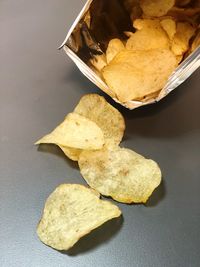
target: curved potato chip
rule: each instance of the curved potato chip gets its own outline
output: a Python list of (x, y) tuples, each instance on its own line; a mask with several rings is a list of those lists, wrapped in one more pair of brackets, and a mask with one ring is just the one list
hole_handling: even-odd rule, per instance
[(136, 69), (126, 63), (117, 63), (119, 64), (114, 64), (110, 65), (103, 69), (103, 76), (108, 86), (114, 91), (116, 95), (118, 100), (123, 103), (132, 100), (142, 97), (152, 90), (152, 85), (149, 83), (152, 83), (152, 79), (150, 82), (149, 77), (139, 70)]
[(172, 44), (172, 50), (175, 55), (183, 55), (189, 48), (189, 42), (192, 37), (193, 36), (195, 32), (195, 28), (190, 25), (189, 23), (185, 22), (179, 22), (177, 25), (177, 31), (174, 37)]
[(158, 91), (162, 89), (166, 83), (169, 77), (175, 69), (178, 64), (175, 56), (170, 50), (164, 49), (155, 49), (157, 50), (141, 51), (136, 51), (126, 50), (121, 52), (102, 70), (102, 74), (107, 84), (116, 95), (121, 102), (125, 102), (136, 99), (141, 98), (145, 96)]
[(138, 19), (136, 20), (135, 20), (133, 25), (137, 30), (128, 40), (126, 44), (126, 49), (131, 50), (150, 50), (159, 48), (162, 49), (168, 49), (170, 45), (169, 43), (169, 39), (166, 33), (163, 29), (160, 24), (160, 21), (157, 19), (147, 19), (141, 20), (143, 19)]
[(79, 239), (87, 234), (107, 221), (120, 216), (121, 212), (118, 207), (107, 201), (99, 200), (100, 195), (93, 190), (81, 185), (75, 184), (62, 184), (56, 188), (54, 192), (50, 195), (46, 201), (42, 217), (37, 228), (37, 233), (41, 241), (52, 248), (59, 250), (67, 250), (73, 246)]
[(60, 148), (68, 158), (74, 161), (78, 161), (80, 154), (82, 151), (81, 149), (74, 148), (70, 147), (62, 146), (59, 145)]
[(159, 29), (161, 27), (160, 24), (160, 20), (156, 18), (152, 19), (137, 19), (133, 22), (133, 26), (135, 29), (139, 30), (146, 29), (144, 30), (153, 29)]
[(171, 65), (174, 65), (175, 59), (175, 57), (173, 53), (168, 49), (153, 49), (155, 50), (143, 51), (137, 51), (127, 50), (120, 52), (108, 66), (103, 69), (105, 69), (109, 66), (116, 64), (122, 63), (126, 63), (132, 67), (134, 67), (145, 72), (146, 71), (156, 71), (156, 69), (166, 71), (164, 67), (172, 64), (168, 64), (172, 62), (174, 63)]
[(49, 143), (57, 144), (57, 145), (70, 147), (82, 149), (101, 149), (105, 141), (104, 140), (103, 133), (101, 129), (92, 121), (78, 114), (74, 113), (69, 113), (66, 117), (64, 121), (49, 134), (45, 136), (34, 144)]
[(124, 119), (121, 113), (107, 102), (104, 97), (100, 96), (97, 94), (89, 94), (82, 97), (75, 109), (74, 112), (79, 114), (87, 118), (95, 123), (100, 127), (103, 132), (106, 146), (114, 144), (118, 145), (121, 141), (123, 137), (125, 128), (125, 124)]
[(173, 39), (176, 33), (176, 23), (173, 19), (169, 18), (168, 18), (161, 20), (160, 23), (162, 27), (167, 34), (170, 40), (174, 40)]
[(91, 187), (106, 196), (110, 196), (117, 201), (125, 203), (145, 203), (151, 195), (157, 186), (158, 187), (161, 181), (161, 172), (158, 166), (154, 161), (147, 159), (136, 153), (128, 149), (117, 147), (110, 149), (104, 149), (96, 151), (83, 151), (80, 156), (78, 161), (82, 176)]
[(108, 63), (121, 51), (125, 49), (125, 47), (123, 43), (120, 39), (115, 38), (115, 39), (110, 40), (110, 41), (107, 48), (106, 52), (106, 56), (107, 62)]
[(175, 4), (175, 0), (141, 0), (140, 3), (142, 9), (144, 14), (147, 16), (158, 17), (160, 17), (166, 14), (174, 5)]

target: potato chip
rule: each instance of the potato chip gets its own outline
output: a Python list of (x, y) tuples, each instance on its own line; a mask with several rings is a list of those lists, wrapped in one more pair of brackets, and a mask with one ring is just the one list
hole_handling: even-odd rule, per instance
[(141, 0), (140, 3), (141, 7), (143, 11), (144, 15), (149, 16), (156, 17), (160, 17), (164, 15), (174, 6), (175, 2), (175, 0)]
[(96, 55), (92, 57), (94, 58), (90, 59), (90, 63), (94, 66), (97, 71), (101, 71), (107, 64), (106, 57), (103, 53), (102, 55)]
[(101, 149), (104, 143), (104, 138), (102, 130), (93, 122), (86, 118), (78, 114), (74, 113), (69, 113), (66, 117), (64, 121), (49, 134), (43, 137), (43, 138), (36, 142), (36, 144), (47, 143), (51, 143), (59, 145), (59, 146), (70, 147), (81, 149)]
[(106, 146), (114, 144), (118, 145), (121, 141), (122, 140), (125, 128), (125, 124), (124, 119), (120, 112), (108, 103), (105, 99), (105, 98), (96, 94), (89, 94), (82, 97), (74, 111), (74, 112), (79, 114), (87, 118), (95, 123), (100, 127), (103, 132)]
[(185, 22), (178, 22), (177, 27), (177, 31), (174, 37), (172, 44), (172, 50), (175, 55), (183, 55), (189, 48), (189, 42), (191, 38), (194, 34), (195, 32), (195, 28), (190, 25), (189, 23)]
[(160, 21), (157, 19), (147, 19), (141, 20), (143, 19), (137, 19), (139, 20), (135, 20), (133, 26), (137, 29), (138, 29), (128, 40), (126, 44), (126, 49), (131, 50), (150, 50), (160, 48), (160, 49), (164, 48), (168, 49), (170, 47), (169, 40), (169, 39), (166, 33), (163, 29), (160, 24)]
[(121, 51), (125, 49), (125, 47), (121, 40), (116, 38), (111, 40), (110, 41), (107, 48), (106, 52), (106, 56), (107, 62), (108, 63)]
[(121, 102), (125, 102), (136, 99), (141, 98), (145, 96), (158, 91), (162, 89), (166, 83), (170, 75), (175, 69), (177, 65), (177, 61), (175, 56), (170, 50), (164, 49), (155, 49), (157, 50), (141, 51), (128, 51), (126, 50), (121, 52), (115, 57), (111, 63), (102, 70), (102, 73), (106, 83), (117, 96), (117, 97)]
[(113, 199), (123, 203), (145, 203), (151, 195), (155, 189), (161, 182), (161, 172), (157, 164), (152, 160), (146, 159), (142, 156), (128, 149), (118, 147), (114, 147), (109, 149), (105, 148), (97, 151), (83, 151), (80, 156), (78, 161), (82, 176), (91, 187), (99, 192), (103, 195), (112, 197)]
[(84, 186), (76, 184), (63, 184), (58, 187), (55, 190), (48, 198), (45, 205), (42, 217), (37, 228), (37, 233), (41, 241), (45, 244), (57, 250), (67, 250), (73, 246), (79, 239), (89, 233), (94, 229), (102, 225), (107, 221), (120, 216), (121, 212), (118, 207), (110, 202), (101, 200), (99, 199), (100, 195), (95, 191)]
[(161, 27), (160, 24), (160, 20), (158, 19), (137, 19), (133, 21), (133, 27), (138, 30), (147, 29), (145, 30), (152, 29), (159, 29)]
[(80, 154), (82, 151), (81, 149), (74, 148), (70, 147), (62, 146), (59, 145), (60, 148), (68, 158), (74, 161), (78, 161)]
[(156, 65), (158, 69), (162, 68), (166, 65), (166, 61), (164, 62), (160, 62), (163, 57), (164, 61), (165, 59), (169, 58), (169, 63), (173, 58), (174, 60), (174, 56), (173, 54), (170, 50), (166, 49), (153, 49), (155, 50), (143, 51), (136, 51), (126, 50), (119, 53), (109, 65), (121, 63), (121, 62), (126, 63), (132, 66), (133, 67), (138, 67), (138, 69), (146, 70), (148, 71), (152, 71), (153, 63), (154, 62), (156, 62), (155, 66)]
[(170, 40), (174, 40), (173, 39), (176, 33), (176, 23), (173, 19), (169, 18), (167, 18), (162, 20), (161, 19), (160, 23), (163, 29), (164, 29), (168, 36)]

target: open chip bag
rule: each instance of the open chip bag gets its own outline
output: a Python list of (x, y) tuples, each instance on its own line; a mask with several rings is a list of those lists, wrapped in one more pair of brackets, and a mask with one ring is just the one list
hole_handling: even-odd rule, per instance
[(200, 29), (199, 25), (200, 19), (200, 0), (194, 0), (182, 1), (168, 0), (89, 0), (85, 5), (70, 29), (65, 40), (61, 46), (75, 63), (84, 75), (111, 97), (117, 102), (126, 107), (132, 109), (159, 101), (187, 79), (200, 65)]

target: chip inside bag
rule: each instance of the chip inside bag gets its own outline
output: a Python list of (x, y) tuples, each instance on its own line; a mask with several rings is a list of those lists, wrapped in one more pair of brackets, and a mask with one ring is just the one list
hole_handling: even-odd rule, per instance
[[(61, 46), (72, 59), (83, 73), (94, 83), (113, 98), (117, 102), (130, 109), (156, 102), (160, 100), (167, 95), (179, 85), (199, 67), (200, 63), (200, 53), (198, 33), (200, 18), (200, 9), (199, 0), (187, 1), (163, 0), (97, 0), (89, 1), (86, 4), (76, 21), (70, 30), (65, 40)], [(165, 50), (162, 57), (155, 56), (155, 61), (152, 65), (152, 72), (146, 71), (141, 61), (135, 61), (135, 56), (131, 56), (129, 61), (125, 60), (119, 55), (126, 54), (130, 55), (130, 51), (134, 51), (134, 55), (141, 55), (145, 62), (151, 63), (152, 54), (160, 53), (160, 50)], [(165, 64), (160, 63), (160, 61), (165, 62)]]

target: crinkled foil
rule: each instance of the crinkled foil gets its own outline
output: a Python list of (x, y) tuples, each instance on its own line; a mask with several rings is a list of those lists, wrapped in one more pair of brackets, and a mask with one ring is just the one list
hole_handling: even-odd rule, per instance
[[(136, 18), (133, 10), (137, 9), (138, 0), (88, 0), (73, 24), (60, 48), (63, 48), (67, 55), (72, 59), (83, 74), (96, 85), (113, 98), (117, 102), (129, 109), (134, 109), (138, 107), (157, 102), (162, 99), (186, 80), (200, 65), (200, 47), (197, 48), (192, 54), (188, 55), (185, 59), (172, 74), (169, 78), (167, 83), (156, 99), (149, 99), (145, 102), (137, 101), (129, 101), (125, 103), (121, 103), (103, 80), (100, 73), (99, 73), (91, 66), (90, 61), (94, 56), (103, 54), (106, 50), (109, 41), (113, 38), (128, 39), (124, 33), (125, 32), (130, 31), (134, 32), (134, 29), (132, 25), (132, 20)], [(131, 4), (132, 13), (128, 12)], [(200, 7), (200, 1), (196, 0), (198, 6)], [(197, 15), (199, 20), (200, 16), (199, 11)], [(138, 9), (136, 13), (138, 15)]]

